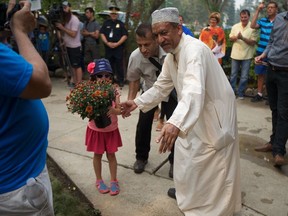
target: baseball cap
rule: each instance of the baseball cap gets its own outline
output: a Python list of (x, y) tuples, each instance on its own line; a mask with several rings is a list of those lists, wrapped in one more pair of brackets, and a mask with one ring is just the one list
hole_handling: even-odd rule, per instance
[(71, 4), (67, 1), (66, 1), (62, 2), (63, 7), (64, 6), (68, 6), (71, 7)]
[(87, 69), (90, 74), (91, 75), (95, 75), (99, 73), (105, 72), (113, 74), (113, 73), (109, 60), (105, 59), (106, 58), (102, 58), (100, 59), (96, 59), (91, 63), (89, 64)]
[(109, 7), (110, 13), (118, 13), (120, 10), (120, 8), (114, 5)]

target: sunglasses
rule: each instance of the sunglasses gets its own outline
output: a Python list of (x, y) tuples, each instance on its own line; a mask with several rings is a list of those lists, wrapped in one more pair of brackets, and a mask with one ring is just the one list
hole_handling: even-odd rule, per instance
[(111, 75), (109, 74), (103, 74), (105, 75), (101, 74), (96, 75), (97, 78), (103, 78), (103, 77), (107, 78), (111, 78)]

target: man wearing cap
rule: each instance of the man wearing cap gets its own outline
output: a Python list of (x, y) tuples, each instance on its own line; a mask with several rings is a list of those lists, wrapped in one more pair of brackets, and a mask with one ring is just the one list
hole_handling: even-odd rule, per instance
[(65, 1), (62, 3), (64, 15), (64, 24), (60, 23), (55, 24), (58, 29), (63, 33), (63, 40), (67, 49), (67, 51), (72, 68), (72, 83), (76, 84), (82, 81), (81, 54), (80, 23), (79, 19), (74, 15), (72, 13), (71, 9), (71, 5), (69, 2)]
[(116, 71), (116, 80), (121, 88), (124, 86), (124, 70), (123, 65), (124, 47), (124, 43), (127, 39), (128, 35), (128, 33), (124, 25), (124, 23), (117, 19), (118, 17), (118, 13), (120, 10), (119, 8), (115, 6), (110, 6), (112, 7), (109, 7), (111, 19), (106, 20), (103, 24), (100, 30), (100, 35), (105, 47), (105, 56), (109, 61), (112, 67), (113, 71)]
[(127, 101), (121, 104), (123, 117), (128, 117), (131, 111), (139, 107), (143, 112), (147, 112), (161, 102), (175, 87), (178, 98), (178, 104), (172, 115), (164, 126), (160, 135), (156, 140), (159, 144), (159, 153), (164, 153), (171, 150), (175, 139), (174, 172), (174, 179), (177, 202), (180, 209), (185, 215), (193, 216), (206, 215), (232, 215), (241, 210), (240, 172), (236, 106), (234, 93), (220, 65), (211, 50), (202, 42), (184, 34), (178, 18), (179, 14), (177, 8), (163, 8), (152, 13), (152, 29), (157, 41), (162, 48), (168, 53), (164, 61), (162, 71), (153, 86), (136, 99)]

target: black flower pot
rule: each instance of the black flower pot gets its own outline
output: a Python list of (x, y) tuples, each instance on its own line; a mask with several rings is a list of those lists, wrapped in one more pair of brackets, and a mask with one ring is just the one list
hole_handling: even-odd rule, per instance
[(94, 121), (95, 123), (98, 128), (104, 128), (110, 125), (111, 123), (111, 118), (109, 117), (105, 114), (102, 115), (98, 116), (94, 119)]

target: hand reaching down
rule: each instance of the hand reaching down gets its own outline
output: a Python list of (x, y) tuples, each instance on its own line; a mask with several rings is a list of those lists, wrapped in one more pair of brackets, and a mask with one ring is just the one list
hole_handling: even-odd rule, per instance
[(180, 131), (179, 128), (178, 128), (172, 124), (168, 123), (166, 123), (163, 127), (161, 131), (160, 135), (156, 140), (157, 144), (158, 143), (160, 142), (159, 151), (159, 153), (164, 153), (167, 151), (171, 151), (172, 147), (173, 149), (173, 144), (174, 144), (178, 136)]

